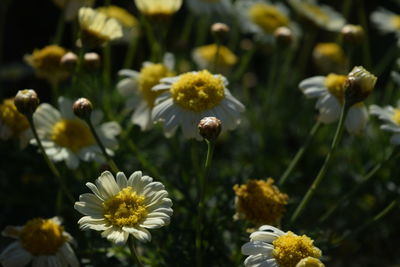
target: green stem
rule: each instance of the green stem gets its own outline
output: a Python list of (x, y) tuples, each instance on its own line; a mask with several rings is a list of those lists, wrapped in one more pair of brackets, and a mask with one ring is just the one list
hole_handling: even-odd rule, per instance
[(158, 62), (161, 57), (159, 54), (160, 54), (160, 45), (157, 40), (155, 36), (154, 32), (150, 24), (145, 17), (141, 13), (140, 17), (140, 21), (143, 26), (144, 26), (146, 35), (148, 40), (149, 45), (151, 49), (151, 56), (152, 62)]
[(56, 33), (53, 42), (56, 45), (60, 45), (62, 42), (62, 38), (64, 33), (65, 27), (65, 8), (62, 8), (61, 15), (60, 13), (59, 20), (57, 26)]
[(279, 179), (279, 185), (281, 186), (285, 183), (287, 179), (291, 174), (294, 169), (304, 154), (306, 150), (310, 144), (313, 138), (320, 128), (322, 122), (318, 121), (317, 120), (309, 133), (309, 134), (304, 144), (300, 148), (297, 152), (294, 157), (291, 161), (288, 167), (283, 174)]
[(246, 52), (241, 58), (240, 64), (234, 73), (233, 72), (232, 79), (233, 81), (237, 81), (241, 80), (241, 79), (245, 73), (254, 55), (256, 50), (256, 46), (254, 44), (253, 47), (247, 51)]
[(206, 140), (207, 146), (207, 154), (205, 164), (205, 169), (203, 175), (199, 175), (198, 192), (198, 215), (196, 229), (196, 266), (198, 267), (203, 266), (202, 249), (202, 238), (201, 227), (203, 222), (204, 212), (205, 205), (204, 202), (206, 191), (206, 180), (208, 175), (212, 160), (215, 145), (214, 141)]
[(195, 20), (195, 18), (192, 14), (188, 14), (188, 15), (184, 24), (184, 28), (183, 28), (181, 36), (179, 40), (180, 40), (180, 44), (181, 42), (184, 46), (189, 41), (189, 37), (192, 30), (193, 24)]
[(91, 131), (99, 147), (107, 161), (113, 172), (115, 173), (119, 172), (119, 169), (113, 160), (110, 156), (106, 151), (106, 149), (103, 144), (96, 131), (91, 121), (90, 117), (85, 119), (86, 123), (88, 124)]
[(77, 84), (80, 73), (82, 69), (84, 57), (85, 52), (85, 48), (82, 46), (79, 50), (78, 57), (78, 61), (73, 74), (72, 81), (72, 89), (75, 89)]
[(37, 143), (45, 161), (48, 166), (59, 184), (64, 193), (72, 204), (76, 203), (72, 195), (65, 184), (58, 170), (51, 160), (49, 159), (45, 150), (42, 145), (41, 141), (37, 133), (36, 127), (35, 127), (32, 115), (28, 115), (27, 118), (33, 133), (35, 139)]
[(216, 52), (214, 58), (213, 67), (214, 73), (218, 73), (218, 66), (219, 56), (221, 45), (219, 41), (217, 41), (216, 44)]
[(290, 220), (290, 223), (293, 224), (302, 213), (313, 195), (315, 194), (317, 188), (324, 178), (327, 171), (333, 155), (338, 145), (342, 135), (344, 123), (349, 107), (346, 103), (346, 99), (342, 106), (339, 122), (336, 131), (335, 135), (332, 142), (330, 150), (317, 176), (309, 188), (307, 192), (293, 214)]
[(363, 59), (365, 68), (370, 69), (371, 67), (371, 59), (369, 42), (368, 29), (368, 21), (367, 16), (365, 11), (364, 0), (359, 0), (358, 3), (357, 7), (358, 15), (360, 23), (364, 30), (364, 39), (362, 49), (363, 55)]
[(104, 85), (108, 90), (111, 84), (111, 47), (110, 43), (107, 43), (103, 49), (103, 79)]
[(134, 243), (134, 239), (132, 235), (129, 235), (128, 240), (128, 246), (131, 253), (131, 257), (135, 264), (142, 267), (144, 266), (140, 259), (135, 247)]
[(128, 69), (132, 68), (134, 59), (137, 49), (139, 42), (139, 36), (136, 36), (136, 34), (133, 34), (133, 36), (129, 44), (128, 50), (125, 59), (124, 64), (124, 68)]

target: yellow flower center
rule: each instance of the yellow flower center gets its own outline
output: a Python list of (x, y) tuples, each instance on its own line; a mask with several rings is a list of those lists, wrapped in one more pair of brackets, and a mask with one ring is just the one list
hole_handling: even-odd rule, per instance
[(82, 121), (78, 119), (65, 119), (58, 122), (54, 125), (52, 129), (51, 138), (56, 144), (60, 146), (65, 147), (76, 153), (83, 148), (94, 144), (95, 142), (94, 138), (88, 126)]
[(319, 6), (311, 4), (305, 3), (303, 3), (302, 6), (304, 9), (309, 15), (309, 16), (322, 22), (327, 22), (329, 21), (329, 17), (324, 10), (322, 10)]
[(324, 84), (328, 91), (337, 98), (340, 103), (343, 103), (344, 99), (344, 95), (345, 85), (347, 77), (346, 75), (339, 75), (331, 73), (327, 76), (326, 77)]
[(390, 23), (395, 29), (400, 30), (400, 15), (395, 15), (391, 17), (390, 22)]
[(126, 10), (117, 6), (111, 5), (112, 6), (103, 7), (96, 9), (100, 12), (104, 14), (109, 17), (113, 18), (117, 20), (126, 27), (134, 27), (139, 25), (139, 24), (136, 18)]
[(156, 18), (164, 18), (169, 17), (176, 12), (180, 8), (182, 4), (182, 0), (135, 0), (136, 5), (137, 7), (144, 15)]
[(394, 109), (394, 113), (392, 117), (393, 121), (398, 125), (400, 125), (400, 109)]
[[(217, 63), (219, 65), (226, 66), (230, 66), (234, 65), (237, 61), (237, 57), (232, 53), (230, 49), (222, 45), (219, 48), (218, 52)], [(209, 45), (203, 46), (196, 49), (199, 54), (203, 59), (209, 63), (213, 63), (215, 60), (216, 55), (217, 51), (217, 45), (215, 44), (211, 44)]]
[(25, 130), (29, 128), (29, 124), (28, 121), (25, 116), (20, 113), (19, 113), (14, 104), (14, 100), (12, 98), (10, 99), (5, 99), (1, 105), (0, 106), (0, 118), (1, 122), (5, 124), (7, 126), (12, 130), (14, 136), (18, 135)]
[(219, 77), (216, 77), (206, 70), (195, 73), (188, 73), (181, 75), (178, 81), (173, 84), (170, 90), (173, 99), (176, 104), (185, 109), (197, 112), (208, 110), (218, 105), (223, 99), (225, 95), (224, 89), (225, 89), (223, 80)]
[(283, 26), (287, 26), (289, 22), (288, 17), (284, 14), (277, 8), (271, 5), (266, 4), (262, 3), (256, 3), (250, 7), (248, 11), (250, 19), (267, 33), (273, 33), (278, 27)]
[(36, 218), (27, 222), (20, 233), (19, 232), (19, 237), (22, 245), (25, 249), (35, 256), (40, 255), (49, 255), (56, 254), (60, 247), (63, 245), (67, 238), (63, 234), (64, 228), (56, 223), (49, 219)]
[(132, 191), (132, 187), (129, 186), (121, 190), (118, 194), (117, 194), (103, 203), (104, 212), (104, 216), (112, 225), (120, 227), (127, 226), (134, 226), (142, 221), (142, 219), (146, 217), (148, 213), (144, 203), (144, 196), (137, 195), (136, 192)]
[(34, 51), (31, 58), (31, 62), (34, 68), (39, 70), (45, 72), (53, 73), (61, 68), (60, 62), (61, 58), (68, 52), (65, 49), (59, 46), (55, 45), (51, 45), (42, 49)]
[(257, 225), (266, 224), (276, 224), (280, 219), (285, 211), (285, 206), (288, 200), (288, 195), (281, 193), (277, 187), (273, 185), (274, 181), (271, 177), (267, 181), (261, 180), (250, 180), (246, 185), (234, 185), (234, 190), (238, 200), (237, 205), (238, 212), (244, 214), (247, 219)]
[(295, 267), (298, 262), (303, 259), (308, 257), (321, 258), (321, 251), (317, 248), (313, 246), (313, 240), (306, 236), (299, 236), (289, 231), (287, 234), (281, 236), (273, 241), (274, 248), (272, 254), (275, 259), (280, 267)]
[(334, 62), (341, 64), (345, 62), (345, 56), (343, 51), (341, 47), (334, 43), (320, 43), (316, 45), (315, 50), (315, 54), (320, 57), (327, 58)]
[(151, 90), (153, 86), (157, 85), (162, 78), (174, 76), (175, 74), (168, 69), (164, 64), (149, 64), (143, 67), (140, 71), (139, 82), (139, 89), (143, 97), (147, 103), (150, 108), (154, 107), (154, 103), (156, 98), (163, 92), (159, 91), (153, 91)]

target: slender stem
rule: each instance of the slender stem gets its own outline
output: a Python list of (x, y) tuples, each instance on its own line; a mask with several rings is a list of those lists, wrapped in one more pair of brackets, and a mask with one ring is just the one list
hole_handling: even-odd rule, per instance
[(139, 42), (139, 36), (136, 35), (138, 34), (133, 34), (133, 36), (131, 40), (130, 41), (127, 53), (125, 59), (124, 64), (124, 68), (130, 69), (133, 65), (133, 61), (136, 53)]
[(33, 133), (35, 139), (37, 143), (45, 161), (48, 166), (59, 184), (60, 185), (62, 190), (67, 197), (69, 201), (74, 205), (75, 201), (72, 195), (65, 184), (58, 170), (51, 160), (49, 159), (47, 154), (45, 150), (42, 145), (41, 141), (37, 133), (36, 127), (35, 127), (32, 115), (28, 115), (27, 118)]
[(153, 30), (150, 24), (146, 18), (146, 17), (141, 14), (140, 17), (140, 21), (142, 26), (143, 25), (145, 29), (146, 37), (147, 35), (149, 45), (151, 49), (151, 58), (153, 62), (157, 62), (160, 57), (159, 52), (160, 54), (160, 46), (157, 40)]
[(180, 40), (180, 43), (185, 44), (189, 41), (189, 37), (191, 33), (194, 21), (195, 21), (195, 19), (194, 15), (190, 14), (189, 13), (184, 24), (184, 29), (183, 27), (182, 33), (179, 40)]
[(365, 11), (364, 0), (359, 0), (357, 5), (357, 9), (360, 23), (364, 30), (364, 38), (362, 50), (363, 54), (363, 59), (364, 63), (362, 64), (368, 69), (372, 68), (371, 67), (371, 58), (369, 41), (368, 30), (368, 21), (367, 16)]
[(108, 43), (104, 46), (103, 51), (103, 78), (104, 86), (108, 89), (109, 89), (111, 82), (111, 47), (110, 43)]
[(78, 57), (78, 61), (73, 74), (72, 81), (72, 88), (74, 89), (76, 87), (79, 76), (82, 69), (84, 57), (85, 52), (85, 48), (82, 46), (79, 50)]
[(333, 155), (341, 138), (343, 130), (344, 123), (349, 107), (346, 103), (346, 99), (342, 106), (339, 122), (336, 131), (335, 135), (332, 142), (330, 150), (317, 176), (310, 187), (300, 203), (293, 214), (290, 220), (290, 223), (293, 224), (302, 213), (313, 195), (315, 194), (317, 188), (324, 178), (327, 171)]
[(238, 67), (235, 71), (232, 76), (232, 80), (235, 81), (239, 81), (242, 77), (246, 71), (254, 55), (256, 50), (256, 46), (254, 44), (253, 47), (247, 51), (246, 52), (243, 57), (241, 57), (240, 63)]
[(214, 73), (218, 73), (218, 69), (219, 59), (220, 50), (221, 46), (220, 41), (217, 40), (216, 45), (216, 53), (215, 53), (213, 65)]
[(305, 142), (300, 148), (297, 152), (294, 157), (291, 161), (288, 167), (283, 174), (279, 179), (279, 185), (281, 186), (285, 183), (287, 179), (291, 174), (294, 169), (304, 154), (306, 150), (310, 144), (313, 138), (320, 128), (321, 124), (321, 122), (320, 121), (316, 121), (314, 125), (310, 131), (308, 136)]
[(134, 262), (135, 263), (139, 266), (143, 267), (144, 266), (140, 259), (135, 247), (134, 243), (134, 239), (132, 235), (129, 235), (128, 240), (128, 246), (131, 253), (131, 257)]
[(106, 149), (103, 144), (96, 131), (91, 121), (90, 117), (86, 119), (85, 120), (88, 125), (98, 145), (106, 159), (113, 172), (116, 173), (120, 170), (119, 169), (113, 160), (110, 156), (106, 151)]
[(64, 33), (65, 27), (65, 8), (62, 8), (61, 15), (60, 13), (59, 20), (57, 26), (56, 33), (53, 42), (54, 44), (58, 45), (62, 43), (62, 38)]
[(205, 169), (203, 175), (199, 175), (198, 192), (198, 218), (196, 228), (196, 266), (198, 267), (203, 266), (202, 249), (202, 237), (201, 228), (203, 221), (204, 213), (204, 209), (205, 205), (204, 202), (206, 191), (206, 180), (208, 175), (212, 160), (215, 145), (214, 141), (206, 140), (207, 146), (207, 154), (205, 164)]

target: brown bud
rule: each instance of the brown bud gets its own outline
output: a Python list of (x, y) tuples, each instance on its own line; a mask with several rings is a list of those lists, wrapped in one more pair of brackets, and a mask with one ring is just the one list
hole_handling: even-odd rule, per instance
[(344, 42), (352, 44), (361, 44), (364, 39), (364, 31), (362, 27), (358, 25), (346, 24), (341, 30), (341, 34), (343, 38)]
[(27, 116), (31, 116), (35, 111), (39, 105), (40, 101), (35, 91), (31, 89), (27, 89), (23, 90), (19, 90), (14, 99), (14, 103), (18, 111), (23, 114)]
[(290, 45), (293, 41), (293, 34), (291, 30), (287, 27), (278, 27), (274, 32), (274, 34), (277, 44), (286, 47)]
[(199, 132), (201, 136), (207, 140), (212, 141), (216, 140), (219, 135), (221, 131), (221, 122), (218, 118), (214, 117), (206, 117), (202, 119), (198, 125)]
[(85, 53), (84, 58), (84, 67), (90, 70), (98, 69), (100, 66), (101, 61), (100, 57), (97, 53), (93, 52), (89, 52), (91, 53)]
[(377, 82), (377, 77), (372, 74), (365, 69), (361, 66), (355, 66), (352, 71), (348, 74), (345, 87), (345, 96), (346, 102), (350, 105), (360, 102), (367, 98), (372, 92), (375, 86), (376, 80)]
[(227, 25), (223, 23), (213, 23), (211, 27), (211, 31), (215, 38), (217, 42), (222, 42), (226, 37), (230, 30), (230, 27)]
[(78, 56), (74, 53), (72, 52), (68, 52), (62, 57), (60, 62), (61, 66), (70, 71), (74, 70), (76, 66), (78, 61)]
[(93, 108), (92, 104), (88, 99), (84, 98), (79, 98), (79, 99), (75, 101), (72, 108), (75, 115), (82, 119), (85, 119), (89, 118), (92, 112)]

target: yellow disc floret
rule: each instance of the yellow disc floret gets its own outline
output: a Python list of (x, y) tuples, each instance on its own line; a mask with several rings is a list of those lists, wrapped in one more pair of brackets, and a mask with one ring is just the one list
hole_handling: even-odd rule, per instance
[(395, 15), (390, 18), (390, 23), (393, 27), (394, 28), (397, 30), (400, 30), (400, 15)]
[(29, 124), (25, 116), (20, 113), (19, 113), (14, 104), (14, 100), (12, 98), (10, 99), (5, 99), (1, 105), (0, 106), (0, 121), (12, 130), (12, 135), (17, 137), (20, 133), (29, 128)]
[(223, 80), (221, 77), (215, 76), (206, 70), (203, 71), (187, 73), (180, 76), (179, 80), (173, 84), (170, 90), (173, 99), (176, 104), (185, 109), (197, 112), (208, 110), (218, 105), (223, 99), (225, 95), (225, 88)]
[(22, 246), (28, 251), (35, 256), (40, 255), (49, 255), (56, 254), (60, 247), (66, 242), (67, 238), (63, 234), (64, 228), (50, 219), (35, 218), (27, 222), (19, 234), (19, 236)]
[(343, 64), (346, 60), (343, 49), (338, 45), (335, 43), (318, 43), (314, 49), (314, 55), (322, 59), (327, 59), (338, 64)]
[(225, 46), (221, 45), (219, 47), (215, 44), (209, 44), (211, 45), (207, 45), (199, 47), (196, 50), (200, 57), (206, 61), (210, 64), (214, 62), (215, 60), (216, 55), (218, 52), (217, 63), (219, 65), (226, 66), (230, 66), (234, 65), (237, 61), (237, 58), (230, 49)]
[(280, 219), (285, 211), (285, 206), (288, 200), (288, 195), (281, 193), (277, 187), (273, 185), (274, 181), (271, 177), (267, 181), (263, 180), (250, 180), (247, 184), (241, 185), (235, 185), (234, 188), (237, 198), (237, 202), (236, 204), (238, 213), (243, 215), (250, 221), (257, 225), (266, 224), (276, 224)]
[(398, 125), (400, 125), (400, 109), (394, 109), (394, 114), (393, 112), (392, 120)]
[(313, 240), (305, 235), (299, 236), (289, 231), (285, 234), (274, 240), (273, 243), (274, 248), (272, 254), (275, 259), (280, 267), (295, 267), (298, 262), (303, 259), (308, 257), (321, 258), (321, 251), (317, 248), (313, 246)]
[(325, 80), (324, 85), (326, 87), (330, 93), (336, 97), (340, 103), (343, 103), (344, 99), (344, 95), (345, 87), (347, 76), (345, 75), (339, 75), (332, 73), (327, 76)]
[(249, 8), (248, 12), (250, 19), (267, 33), (271, 34), (279, 27), (288, 25), (289, 21), (288, 17), (284, 14), (277, 8), (274, 6), (262, 3), (256, 3)]
[(103, 203), (104, 212), (104, 216), (112, 225), (120, 227), (127, 226), (134, 226), (142, 221), (142, 219), (146, 217), (148, 213), (146, 207), (144, 203), (144, 196), (138, 195), (129, 186), (121, 190), (118, 194), (117, 194)]
[(52, 129), (51, 138), (57, 145), (67, 148), (74, 152), (77, 152), (83, 148), (89, 146), (93, 145), (95, 142), (94, 138), (88, 126), (82, 121), (78, 119), (65, 119), (61, 120), (54, 125)]
[(145, 66), (140, 70), (139, 83), (139, 89), (143, 97), (146, 101), (149, 107), (154, 107), (154, 103), (156, 98), (163, 92), (159, 91), (153, 91), (151, 90), (153, 86), (157, 85), (162, 78), (174, 76), (175, 74), (168, 69), (164, 64), (149, 64)]

